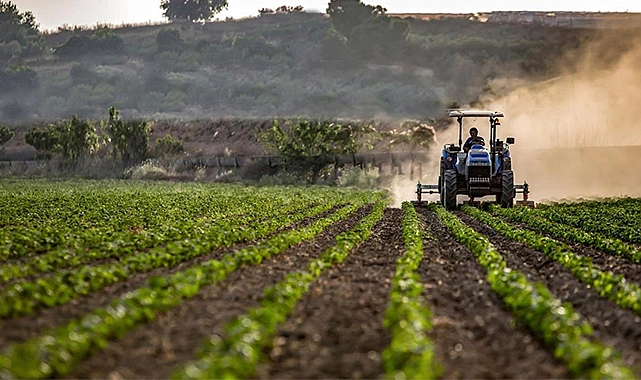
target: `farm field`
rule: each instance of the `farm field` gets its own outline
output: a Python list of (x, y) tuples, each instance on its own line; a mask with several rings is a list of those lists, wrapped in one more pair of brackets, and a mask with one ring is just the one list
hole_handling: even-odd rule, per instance
[(0, 378), (39, 378), (635, 378), (641, 376), (641, 199), (626, 198), (541, 205), (535, 209), (470, 208), (449, 212), (437, 205), (391, 207), (387, 192), (325, 187), (257, 187), (241, 185), (120, 181), (84, 181), (0, 180)]

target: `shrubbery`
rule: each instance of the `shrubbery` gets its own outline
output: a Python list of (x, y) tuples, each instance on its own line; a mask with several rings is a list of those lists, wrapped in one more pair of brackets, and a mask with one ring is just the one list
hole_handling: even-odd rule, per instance
[(123, 121), (120, 117), (119, 111), (112, 107), (109, 110), (109, 120), (106, 127), (106, 131), (110, 138), (113, 145), (113, 156), (115, 160), (120, 160), (123, 165), (128, 166), (140, 163), (149, 156), (150, 146), (151, 126), (145, 121)]
[(343, 154), (356, 153), (360, 147), (358, 136), (360, 131), (353, 126), (327, 122), (304, 120), (297, 120), (283, 123), (275, 121), (271, 129), (261, 134), (259, 138), (265, 145), (267, 149), (280, 155), (286, 160), (286, 165), (289, 169), (299, 173), (310, 182), (316, 182), (322, 170), (328, 166), (328, 160), (330, 156)]
[(168, 156), (180, 154), (185, 152), (183, 141), (175, 137), (170, 134), (168, 134), (162, 138), (156, 139), (155, 146), (155, 150), (156, 156)]
[(175, 29), (164, 29), (157, 33), (156, 42), (159, 51), (170, 51), (181, 50), (184, 46), (184, 42), (181, 37), (179, 31)]
[(25, 56), (30, 56), (42, 53), (46, 46), (43, 38), (39, 31), (35, 18), (31, 12), (20, 13), (16, 5), (9, 1), (0, 1), (0, 63), (9, 61), (13, 58), (21, 58)]
[(14, 131), (7, 126), (4, 125), (0, 125), (0, 147), (7, 143), (8, 142), (13, 138), (15, 134)]
[(119, 37), (115, 35), (114, 31), (108, 28), (100, 28), (90, 37), (83, 35), (77, 35), (71, 36), (67, 42), (55, 49), (55, 54), (64, 58), (76, 58), (88, 55), (96, 55), (121, 54), (124, 50), (124, 41)]
[(36, 72), (24, 64), (22, 63), (16, 63), (8, 67), (0, 73), (0, 92), (8, 92), (20, 90), (29, 90), (38, 86), (38, 76)]
[(48, 158), (55, 154), (60, 154), (65, 161), (76, 161), (96, 151), (99, 147), (96, 126), (92, 121), (80, 119), (74, 116), (71, 119), (63, 120), (45, 127), (35, 127), (25, 134), (25, 142), (36, 149), (40, 158)]

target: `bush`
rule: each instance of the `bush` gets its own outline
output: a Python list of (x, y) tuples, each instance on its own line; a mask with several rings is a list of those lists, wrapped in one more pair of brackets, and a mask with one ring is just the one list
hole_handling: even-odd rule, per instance
[(76, 58), (88, 55), (96, 55), (119, 54), (124, 50), (124, 41), (119, 37), (109, 28), (101, 28), (96, 31), (92, 37), (88, 37), (83, 35), (77, 36), (71, 36), (67, 42), (55, 49), (55, 54), (64, 58)]
[(156, 156), (167, 156), (180, 154), (185, 152), (183, 141), (169, 134), (162, 138), (158, 138), (155, 143), (155, 150)]
[(95, 124), (91, 121), (80, 119), (74, 116), (69, 120), (63, 120), (47, 127), (35, 127), (25, 134), (25, 142), (37, 149), (39, 158), (50, 158), (52, 154), (60, 154), (67, 161), (77, 161), (87, 155), (95, 152), (99, 146)]
[(8, 142), (13, 138), (15, 134), (13, 130), (11, 130), (8, 126), (0, 125), (0, 147)]
[(74, 64), (70, 71), (70, 76), (72, 81), (72, 85), (76, 86), (81, 84), (94, 85), (97, 81), (97, 76), (87, 65), (81, 64)]
[(163, 51), (170, 51), (181, 50), (184, 46), (184, 42), (181, 37), (179, 31), (174, 29), (166, 29), (158, 32), (156, 39), (158, 50)]
[(337, 182), (338, 186), (347, 187), (355, 187), (365, 189), (373, 189), (379, 187), (379, 174), (377, 169), (364, 170), (359, 168), (349, 168), (341, 172)]
[(119, 160), (123, 165), (128, 166), (142, 162), (148, 156), (150, 149), (151, 126), (145, 121), (125, 121), (121, 120), (119, 112), (114, 106), (109, 109), (109, 120), (106, 129), (113, 145), (113, 155), (114, 159)]
[(19, 90), (24, 90), (36, 88), (38, 85), (38, 76), (36, 72), (21, 62), (8, 66), (3, 72), (0, 72), (0, 82), (2, 85), (0, 88), (0, 92), (9, 92)]
[(272, 128), (258, 136), (260, 141), (264, 143), (267, 149), (284, 157), (288, 168), (297, 172), (302, 176), (308, 176), (309, 181), (313, 183), (318, 179), (320, 174), (328, 165), (330, 156), (343, 154), (356, 153), (359, 148), (356, 128), (335, 123), (304, 120), (289, 121), (283, 126), (276, 120)]

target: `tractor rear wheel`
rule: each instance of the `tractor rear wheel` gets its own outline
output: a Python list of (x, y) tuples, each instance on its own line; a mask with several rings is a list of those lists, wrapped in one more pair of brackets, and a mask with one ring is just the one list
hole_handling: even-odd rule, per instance
[(438, 179), (438, 186), (440, 201), (441, 204), (444, 205), (444, 195), (443, 176), (443, 172), (441, 172), (441, 174)]
[(448, 210), (455, 210), (457, 206), (457, 174), (455, 170), (446, 170), (444, 176), (443, 183), (444, 191), (442, 205)]
[(502, 190), (501, 195), (497, 197), (498, 202), (502, 208), (512, 208), (515, 196), (514, 179), (513, 171), (509, 170), (504, 170), (502, 173), (502, 184), (501, 182)]

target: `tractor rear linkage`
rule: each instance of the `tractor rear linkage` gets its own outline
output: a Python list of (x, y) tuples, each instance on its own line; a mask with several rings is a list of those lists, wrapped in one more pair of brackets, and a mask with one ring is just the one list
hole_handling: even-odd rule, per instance
[[(517, 200), (516, 205), (521, 206), (534, 207), (534, 202), (529, 200), (529, 195), (530, 191), (528, 182), (524, 182), (524, 184), (520, 185), (518, 184), (514, 185), (515, 191), (518, 194), (523, 194), (523, 200)], [(417, 198), (416, 205), (420, 206), (422, 202), (422, 194), (439, 194), (439, 189), (438, 185), (424, 185), (419, 182), (417, 185), (416, 194)]]

